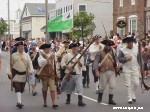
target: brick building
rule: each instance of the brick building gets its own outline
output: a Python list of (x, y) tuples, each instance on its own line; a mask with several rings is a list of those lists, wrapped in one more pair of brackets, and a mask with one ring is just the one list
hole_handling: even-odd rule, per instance
[[(124, 34), (128, 34), (129, 32), (131, 33), (135, 33), (137, 30), (140, 34), (144, 34), (142, 33), (146, 32), (146, 10), (145, 10), (147, 6), (147, 0), (113, 0), (113, 26), (114, 32), (116, 32), (122, 35)], [(127, 24), (125, 28), (118, 28), (116, 25), (118, 20), (124, 20)]]

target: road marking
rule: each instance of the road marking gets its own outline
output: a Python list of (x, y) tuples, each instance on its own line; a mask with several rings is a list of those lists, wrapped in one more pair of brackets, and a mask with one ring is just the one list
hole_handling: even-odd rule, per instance
[[(86, 96), (82, 95), (83, 97), (89, 100), (93, 101), (97, 103), (97, 100), (91, 98)], [(105, 105), (109, 105), (106, 103), (101, 102), (100, 104)], [(77, 95), (79, 94), (75, 93), (73, 93)]]

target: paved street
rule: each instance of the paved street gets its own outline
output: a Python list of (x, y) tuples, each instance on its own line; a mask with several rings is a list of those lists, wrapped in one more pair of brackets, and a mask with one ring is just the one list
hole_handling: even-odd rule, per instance
[[(9, 64), (9, 55), (7, 52), (3, 52), (2, 57), (2, 68), (0, 72), (0, 112), (125, 112), (129, 110), (113, 110), (113, 106), (111, 105), (107, 105), (108, 99), (108, 86), (107, 88), (104, 95), (103, 100), (104, 103), (100, 104), (96, 103), (97, 96), (95, 93), (95, 88), (92, 75), (89, 77), (91, 77), (90, 82), (90, 87), (89, 89), (85, 88), (84, 91), (84, 96), (85, 94), (84, 100), (87, 104), (87, 106), (85, 107), (78, 107), (77, 104), (77, 95), (73, 94), (72, 96), (71, 103), (70, 105), (66, 105), (65, 102), (66, 96), (63, 94), (60, 95), (58, 101), (59, 108), (56, 110), (52, 109), (51, 106), (51, 101), (49, 96), (48, 99), (48, 107), (46, 108), (42, 107), (43, 103), (43, 101), (41, 91), (41, 84), (39, 84), (37, 85), (37, 89), (38, 95), (36, 96), (32, 96), (28, 91), (28, 86), (26, 85), (25, 93), (23, 95), (23, 104), (25, 105), (23, 109), (20, 109), (22, 110), (16, 108), (16, 95), (15, 93), (10, 91), (10, 81), (7, 79), (6, 70)], [(130, 105), (127, 102), (127, 96), (125, 88), (123, 81), (123, 77), (121, 76), (119, 77), (117, 77), (115, 93), (114, 100), (115, 100), (117, 104), (116, 107), (125, 107), (129, 108), (130, 107), (134, 107), (138, 108), (139, 107), (143, 107), (143, 109), (142, 110), (138, 110), (140, 112), (149, 112), (150, 106), (149, 107), (150, 101), (150, 91), (145, 91), (142, 95), (142, 92), (140, 86), (139, 87), (137, 94), (137, 103)], [(130, 112), (134, 112), (137, 111), (137, 110), (130, 110)]]

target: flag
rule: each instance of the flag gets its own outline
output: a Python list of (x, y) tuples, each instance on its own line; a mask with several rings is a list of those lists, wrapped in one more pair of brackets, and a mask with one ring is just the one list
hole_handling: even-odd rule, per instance
[(52, 17), (51, 18), (48, 22), (48, 32), (58, 32), (66, 30), (69, 30), (73, 28), (73, 10), (71, 10), (61, 15)]

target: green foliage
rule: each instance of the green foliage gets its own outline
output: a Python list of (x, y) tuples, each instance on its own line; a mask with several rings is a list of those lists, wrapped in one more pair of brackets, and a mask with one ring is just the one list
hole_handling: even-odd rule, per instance
[(0, 24), (0, 36), (3, 36), (6, 31), (7, 31), (7, 27), (8, 25), (6, 23), (2, 22)]
[(92, 13), (82, 12), (77, 12), (74, 16), (74, 26), (73, 24), (74, 28), (71, 30), (70, 34), (71, 36), (77, 39), (80, 39), (82, 36), (82, 27), (83, 29), (83, 37), (86, 37), (92, 33), (94, 29), (93, 28), (93, 23), (94, 15)]

